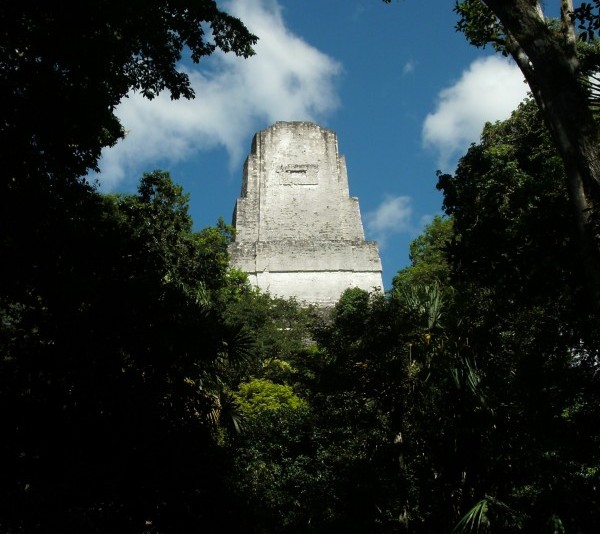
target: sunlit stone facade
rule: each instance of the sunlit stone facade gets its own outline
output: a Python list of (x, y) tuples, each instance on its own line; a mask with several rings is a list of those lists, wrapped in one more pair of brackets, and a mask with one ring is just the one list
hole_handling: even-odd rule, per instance
[(275, 296), (294, 297), (301, 302), (323, 306), (332, 306), (347, 287), (357, 287), (368, 290), (382, 287), (381, 264), (376, 243), (365, 240), (357, 198), (349, 197), (347, 172), (344, 157), (339, 155), (336, 133), (308, 122), (278, 122), (254, 135), (250, 154), (244, 166), (241, 196), (237, 201), (232, 222), (237, 229), (235, 241), (230, 248), (233, 266), (249, 274), (250, 282)]

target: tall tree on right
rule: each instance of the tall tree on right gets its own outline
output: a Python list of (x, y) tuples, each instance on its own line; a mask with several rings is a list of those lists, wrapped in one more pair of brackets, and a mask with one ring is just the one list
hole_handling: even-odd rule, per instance
[[(572, 0), (558, 0), (561, 15), (558, 21), (545, 16), (543, 5), (550, 3), (533, 0), (456, 0), (454, 9), (460, 16), (456, 29), (463, 32), (471, 44), (480, 47), (490, 45), (505, 56), (511, 56), (520, 68), (540, 109), (564, 164), (566, 181), (577, 236), (582, 276), (588, 289), (587, 309), (598, 314), (600, 310), (600, 256), (598, 244), (597, 204), (600, 200), (600, 130), (594, 118), (594, 93), (588, 76), (600, 70), (600, 56), (593, 41), (598, 28), (600, 3), (595, 0), (593, 5), (584, 2), (575, 10)], [(579, 35), (592, 44), (583, 56), (578, 45), (577, 29), (583, 30)]]
[[(577, 21), (583, 22), (590, 10), (583, 5), (575, 11), (572, 0), (560, 0), (560, 21), (554, 22), (545, 17), (541, 2), (529, 0), (464, 0), (457, 3), (455, 9), (461, 18), (457, 26), (472, 44), (479, 46), (491, 45), (505, 55), (510, 55), (520, 68), (550, 131), (554, 142), (564, 163), (566, 182), (578, 237), (582, 268), (589, 294), (588, 305), (596, 313), (600, 306), (600, 258), (598, 250), (595, 209), (600, 198), (600, 132), (591, 106), (592, 96), (587, 79), (590, 73), (598, 70), (600, 57), (598, 53), (587, 54), (584, 60), (578, 50), (576, 30)], [(587, 31), (583, 35), (593, 38), (593, 32)]]
[[(454, 176), (441, 175), (438, 186), (444, 193), (444, 210), (453, 218), (454, 238), (447, 247), (455, 300), (446, 317), (457, 317), (458, 325), (445, 330), (449, 340), (464, 340), (460, 350), (472, 357), (485, 399), (479, 410), (484, 420), (473, 419), (480, 427), (467, 423), (458, 435), (481, 435), (480, 443), (469, 451), (462, 505), (471, 507), (457, 531), (474, 531), (477, 514), (488, 516), (490, 532), (595, 532), (600, 521), (597, 504), (600, 478), (598, 399), (599, 384), (598, 363), (598, 331), (579, 311), (587, 295), (577, 262), (577, 244), (564, 176), (564, 168), (533, 100), (525, 101), (508, 120), (484, 127), (480, 143), (473, 145), (460, 161)], [(446, 403), (453, 398), (446, 392)]]

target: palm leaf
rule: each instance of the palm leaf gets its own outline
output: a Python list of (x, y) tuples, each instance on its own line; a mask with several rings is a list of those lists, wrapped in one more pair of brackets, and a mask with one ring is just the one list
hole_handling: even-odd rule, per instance
[(487, 497), (485, 497), (474, 505), (461, 519), (452, 531), (454, 533), (480, 533), (489, 531), (490, 522), (488, 516), (489, 501)]

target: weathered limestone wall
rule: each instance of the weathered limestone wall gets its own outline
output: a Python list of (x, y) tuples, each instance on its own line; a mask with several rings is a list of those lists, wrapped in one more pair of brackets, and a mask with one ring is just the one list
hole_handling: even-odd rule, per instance
[(235, 240), (230, 249), (233, 265), (249, 274), (251, 282), (271, 294), (319, 305), (332, 305), (347, 287), (356, 287), (371, 290), (375, 287), (382, 288), (381, 265), (376, 243), (365, 241), (357, 198), (349, 198), (345, 159), (338, 154), (337, 134), (308, 122), (278, 122), (272, 126), (257, 133), (253, 139), (251, 151), (244, 166), (241, 197), (237, 200), (233, 223), (237, 231)]

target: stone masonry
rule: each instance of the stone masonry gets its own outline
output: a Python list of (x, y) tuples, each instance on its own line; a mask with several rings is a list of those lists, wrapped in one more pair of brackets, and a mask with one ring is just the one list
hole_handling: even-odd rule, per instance
[(325, 307), (334, 305), (344, 290), (350, 287), (358, 287), (367, 290), (382, 289), (381, 264), (376, 243), (365, 241), (357, 198), (349, 197), (348, 181), (344, 157), (339, 155), (336, 133), (309, 122), (278, 122), (254, 135), (250, 154), (244, 166), (241, 195), (234, 210), (233, 223), (236, 229), (236, 237), (230, 248), (232, 265), (248, 274), (251, 283), (274, 296), (287, 298), (294, 297), (301, 302)]

